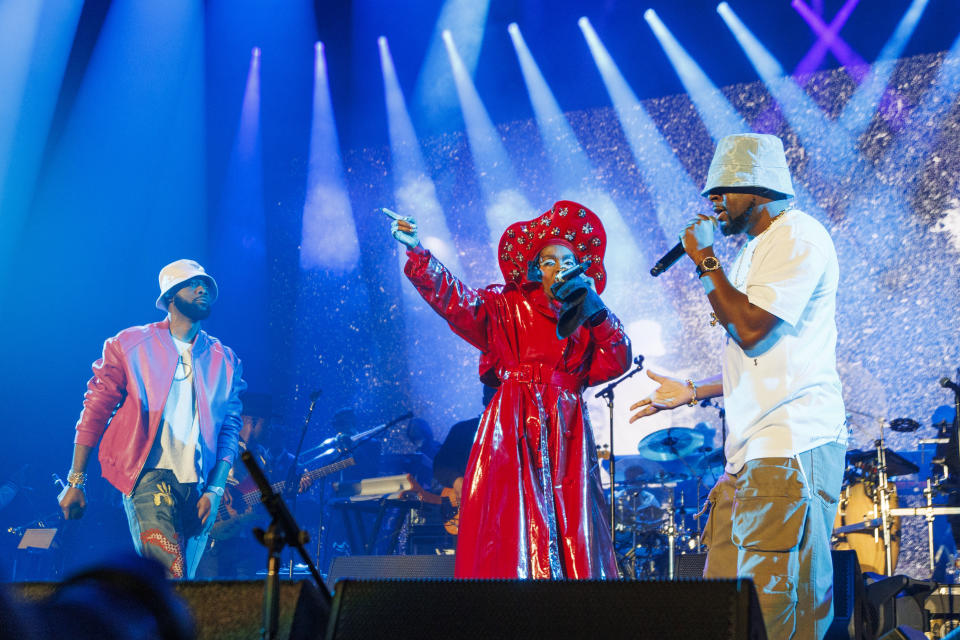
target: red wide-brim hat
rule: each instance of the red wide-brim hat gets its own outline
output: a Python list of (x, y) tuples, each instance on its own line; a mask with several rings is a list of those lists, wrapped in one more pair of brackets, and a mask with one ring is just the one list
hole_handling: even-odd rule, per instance
[(606, 233), (598, 216), (592, 211), (580, 204), (572, 201), (558, 201), (546, 212), (532, 220), (517, 222), (509, 226), (501, 237), (498, 249), (499, 265), (506, 282), (522, 282), (526, 277), (529, 262), (535, 258), (544, 246), (555, 244), (566, 246), (574, 252), (579, 264), (588, 259), (592, 264), (585, 274), (594, 279), (597, 293), (602, 293), (606, 283), (606, 274), (603, 263), (606, 246)]

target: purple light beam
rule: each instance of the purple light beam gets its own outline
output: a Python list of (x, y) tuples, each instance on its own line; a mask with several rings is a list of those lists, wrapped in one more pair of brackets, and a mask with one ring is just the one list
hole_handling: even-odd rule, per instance
[(801, 0), (792, 0), (791, 5), (804, 19), (818, 36), (817, 40), (794, 70), (794, 75), (808, 74), (818, 69), (829, 49), (843, 65), (847, 69), (859, 84), (867, 72), (867, 62), (849, 47), (838, 34), (845, 24), (859, 0), (847, 0), (828, 26), (818, 14)]

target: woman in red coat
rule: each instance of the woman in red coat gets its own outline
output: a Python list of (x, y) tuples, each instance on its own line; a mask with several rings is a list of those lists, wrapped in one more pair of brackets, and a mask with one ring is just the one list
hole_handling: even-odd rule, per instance
[[(621, 375), (631, 366), (631, 346), (620, 322), (599, 300), (607, 279), (603, 266), (606, 236), (598, 216), (578, 203), (563, 200), (535, 220), (513, 223), (500, 239), (498, 256), (506, 284), (475, 290), (465, 286), (419, 244), (415, 219), (384, 211), (393, 218), (393, 236), (408, 247), (405, 273), (423, 298), (449, 323), (453, 331), (480, 350), (480, 380), (499, 389), (482, 416), (468, 464), (463, 487), (456, 564), (457, 578), (597, 579), (618, 577), (592, 431), (581, 391)], [(592, 261), (585, 273), (565, 282), (557, 274), (587, 260)]]

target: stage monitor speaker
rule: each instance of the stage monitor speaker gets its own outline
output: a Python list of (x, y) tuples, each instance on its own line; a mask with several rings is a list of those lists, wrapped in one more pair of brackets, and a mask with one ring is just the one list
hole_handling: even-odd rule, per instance
[[(194, 617), (199, 640), (228, 640), (259, 637), (263, 619), (264, 580), (251, 581), (185, 581), (173, 583), (176, 593), (186, 601)], [(313, 582), (305, 581), (294, 582), (280, 581), (278, 637), (291, 640), (311, 640), (319, 637), (326, 625), (328, 613), (320, 595)]]
[(702, 578), (706, 563), (707, 553), (692, 553), (690, 554), (683, 554), (677, 557), (676, 574), (678, 578), (683, 578), (698, 579)]
[[(185, 581), (172, 583), (174, 590), (186, 603), (195, 621), (198, 640), (238, 640), (242, 638), (258, 638), (262, 627), (264, 580), (252, 581)], [(321, 637), (326, 626), (329, 613), (317, 589), (311, 581), (294, 582), (282, 581), (280, 586), (278, 639), (311, 640)], [(54, 594), (58, 583), (10, 583), (10, 594), (22, 601), (39, 602)]]
[(866, 630), (873, 625), (865, 625), (865, 619), (869, 617), (865, 595), (864, 582), (856, 552), (852, 550), (833, 550), (832, 555), (833, 573), (834, 579), (833, 600), (834, 618), (823, 640), (869, 640), (873, 635)]
[(924, 633), (913, 628), (901, 625), (882, 635), (878, 640), (928, 640), (926, 635)]
[(346, 556), (333, 558), (327, 580), (328, 587), (333, 590), (337, 581), (345, 579), (427, 578), (454, 578), (454, 555), (421, 555), (407, 556), (385, 555), (383, 556)]
[(337, 583), (326, 639), (331, 640), (377, 640), (453, 637), (460, 639), (516, 638), (525, 640), (567, 638), (629, 638), (665, 640), (751, 640), (766, 639), (753, 582), (738, 580), (628, 581), (472, 580), (344, 580)]

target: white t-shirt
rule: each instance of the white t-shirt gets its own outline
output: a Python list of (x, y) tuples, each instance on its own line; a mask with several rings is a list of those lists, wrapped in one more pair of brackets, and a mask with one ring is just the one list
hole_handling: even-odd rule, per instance
[(171, 335), (180, 356), (169, 393), (164, 408), (159, 430), (144, 468), (171, 469), (180, 483), (191, 483), (198, 482), (198, 470), (201, 466), (199, 442), (199, 423), (193, 383), (192, 343), (182, 341)]
[(845, 414), (836, 362), (836, 331), (835, 312), (839, 273), (838, 262), (833, 242), (823, 225), (804, 212), (794, 209), (785, 212), (773, 221), (768, 229), (745, 244), (728, 272), (731, 283), (755, 305), (783, 320), (760, 345), (746, 352), (728, 335), (723, 350), (723, 386), (728, 432), (725, 447), (728, 473), (737, 473), (748, 460), (767, 457), (790, 457), (829, 442), (846, 441)]

